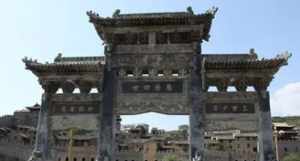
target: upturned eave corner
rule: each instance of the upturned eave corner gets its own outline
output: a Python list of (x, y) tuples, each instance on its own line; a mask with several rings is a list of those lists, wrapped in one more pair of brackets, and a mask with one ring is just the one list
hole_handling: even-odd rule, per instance
[(29, 70), (35, 75), (38, 77), (39, 77), (39, 75), (34, 69), (33, 71), (33, 66), (36, 65), (40, 64), (36, 59), (28, 58), (26, 55), (22, 60), (25, 65), (25, 69), (28, 70)]
[(287, 51), (286, 51), (282, 53), (277, 55), (275, 59), (279, 59), (283, 60), (282, 66), (283, 65), (288, 65), (288, 60), (292, 57), (292, 53)]
[(98, 20), (99, 14), (91, 10), (89, 11), (86, 12), (86, 13), (89, 17), (89, 22), (94, 23), (96, 23), (97, 18)]
[(207, 15), (209, 17), (208, 22), (208, 28), (206, 30), (208, 31), (204, 31), (208, 34), (204, 35), (203, 39), (208, 42), (211, 36), (210, 33), (211, 28), (213, 19), (214, 19), (219, 9), (218, 7), (213, 6), (212, 8), (207, 10), (204, 14), (205, 15)]

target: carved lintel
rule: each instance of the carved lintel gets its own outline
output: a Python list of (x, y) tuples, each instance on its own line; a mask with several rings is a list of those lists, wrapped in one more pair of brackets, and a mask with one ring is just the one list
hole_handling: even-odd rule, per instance
[(117, 106), (116, 113), (121, 114), (127, 115), (130, 114), (130, 115), (135, 114), (139, 114), (149, 112), (154, 112), (166, 114), (176, 114), (174, 115), (188, 114), (190, 113), (190, 109), (187, 103), (185, 102), (180, 101), (172, 103), (168, 103), (157, 101), (132, 101), (130, 102), (120, 101)]

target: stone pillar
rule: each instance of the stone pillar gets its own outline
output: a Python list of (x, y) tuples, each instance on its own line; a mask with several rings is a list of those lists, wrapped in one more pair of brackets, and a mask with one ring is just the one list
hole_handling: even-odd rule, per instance
[(116, 85), (116, 75), (115, 71), (110, 69), (106, 66), (104, 70), (103, 87), (103, 97), (102, 102), (103, 100), (102, 106), (99, 115), (98, 139), (97, 152), (97, 161), (113, 161), (113, 157), (114, 131), (114, 120), (115, 118), (113, 114), (114, 91), (114, 89)]
[(32, 154), (30, 158), (29, 157), (29, 161), (48, 161), (50, 156), (49, 154), (48, 137), (48, 114), (49, 104), (51, 96), (51, 94), (49, 94), (45, 89), (45, 93), (42, 95), (42, 99), (41, 108), (39, 114), (36, 137), (34, 149)]
[(195, 55), (193, 59), (193, 68), (191, 74), (191, 82), (190, 86), (191, 86), (190, 92), (191, 102), (190, 126), (190, 160), (193, 161), (203, 161), (204, 159), (204, 142), (203, 111), (204, 103), (203, 98), (202, 85), (200, 73), (200, 68), (201, 64), (200, 62), (201, 58), (200, 55)]
[(274, 161), (276, 160), (273, 149), (273, 142), (272, 123), (272, 119), (270, 109), (270, 104), (269, 92), (265, 91), (257, 91), (258, 95), (260, 108), (259, 115), (259, 133), (258, 138), (259, 144), (258, 142), (259, 148), (258, 147), (259, 157), (259, 161)]

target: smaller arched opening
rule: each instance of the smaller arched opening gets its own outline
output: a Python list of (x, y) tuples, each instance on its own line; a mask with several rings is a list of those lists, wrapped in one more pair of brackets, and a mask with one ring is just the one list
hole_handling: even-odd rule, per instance
[(98, 89), (96, 88), (92, 88), (90, 91), (90, 93), (94, 94), (92, 93), (96, 94), (94, 93), (99, 93)]
[(237, 90), (235, 86), (229, 86), (228, 85), (227, 92), (237, 92)]
[(75, 88), (73, 92), (73, 94), (80, 94), (80, 89), (79, 88)]
[(62, 88), (59, 88), (56, 92), (56, 94), (63, 94), (63, 92)]
[(207, 91), (210, 92), (218, 92), (217, 86), (209, 86)]
[(246, 90), (248, 92), (255, 92), (256, 91), (254, 87), (255, 86), (248, 86)]

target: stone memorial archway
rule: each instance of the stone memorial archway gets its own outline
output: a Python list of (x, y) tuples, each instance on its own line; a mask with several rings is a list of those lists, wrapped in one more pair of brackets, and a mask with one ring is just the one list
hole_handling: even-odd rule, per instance
[[(265, 161), (274, 160), (274, 155), (272, 149), (272, 133), (268, 86), (274, 75), (282, 65), (287, 64), (287, 55), (269, 59), (258, 60), (254, 50), (244, 54), (203, 54), (201, 48), (203, 40), (208, 41), (211, 24), (217, 9), (212, 9), (203, 14), (196, 14), (189, 12), (130, 14), (114, 14), (113, 17), (104, 18), (93, 12), (87, 13), (98, 34), (105, 44), (105, 57), (63, 57), (60, 53), (53, 63), (44, 64), (25, 58), (24, 61), (27, 69), (31, 70), (38, 78), (45, 92), (43, 96), (34, 156), (44, 161), (54, 161), (58, 154), (52, 147), (64, 139), (63, 130), (80, 130), (92, 136), (96, 130), (97, 142), (97, 161), (114, 161), (114, 119), (117, 115), (134, 114), (146, 112), (156, 112), (168, 114), (185, 115), (190, 115), (190, 160), (201, 161), (209, 160), (204, 147), (204, 132), (208, 131), (232, 129), (236, 128), (245, 131), (256, 131), (259, 135), (259, 161)], [(229, 86), (235, 87), (237, 91), (232, 93), (227, 91)], [(207, 90), (212, 86), (217, 87), (218, 91), (211, 92)], [(253, 86), (256, 90), (251, 92), (246, 90), (248, 86)], [(54, 93), (60, 88), (64, 91), (62, 95)], [(81, 89), (79, 94), (73, 94), (75, 88)], [(89, 93), (93, 88), (98, 89), (98, 93)]]

